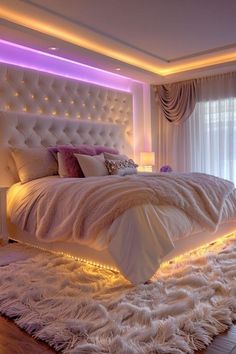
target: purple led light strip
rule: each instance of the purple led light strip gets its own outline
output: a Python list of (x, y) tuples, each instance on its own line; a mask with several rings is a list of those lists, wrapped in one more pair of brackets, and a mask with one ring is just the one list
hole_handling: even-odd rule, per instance
[(48, 73), (78, 80), (123, 91), (130, 92), (131, 90), (132, 83), (137, 81), (131, 79), (114, 73), (107, 72), (101, 69), (91, 67), (85, 64), (79, 63), (72, 60), (61, 57), (17, 44), (0, 39), (0, 62), (1, 62)]

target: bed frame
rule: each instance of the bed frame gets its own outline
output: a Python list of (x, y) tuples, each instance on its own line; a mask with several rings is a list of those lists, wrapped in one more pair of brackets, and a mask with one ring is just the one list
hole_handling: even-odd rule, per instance
[[(132, 95), (128, 93), (53, 75), (16, 67), (11, 65), (1, 64), (0, 70), (0, 187), (9, 186), (18, 181), (15, 165), (11, 155), (10, 148), (15, 147), (31, 147), (50, 146), (58, 144), (80, 144), (103, 145), (117, 149), (122, 153), (133, 156), (133, 122)], [(19, 230), (8, 219), (8, 231), (10, 238), (21, 242), (52, 251), (61, 252), (83, 259), (115, 268), (115, 264), (108, 251), (97, 251), (85, 246), (58, 242), (49, 244), (40, 242), (34, 236)], [(174, 243), (175, 248), (164, 260), (170, 259), (177, 255), (211, 241), (223, 235), (228, 234), (236, 230), (236, 222), (222, 225), (215, 234), (203, 233), (194, 235), (186, 239)], [(4, 216), (3, 204), (5, 190), (2, 188), (0, 202), (1, 217)], [(6, 231), (1, 225), (1, 234)]]
[[(0, 112), (0, 185), (9, 186), (18, 181), (15, 165), (10, 152), (10, 147), (26, 147), (49, 146), (57, 144), (81, 144), (83, 143), (96, 145), (97, 144), (117, 148), (122, 152), (127, 153), (127, 142), (125, 137), (125, 133), (122, 127), (118, 125), (75, 120), (69, 119), (63, 119), (24, 114)], [(84, 260), (111, 268), (116, 270), (116, 265), (110, 254), (107, 250), (99, 251), (90, 248), (86, 246), (73, 243), (66, 243), (62, 242), (48, 243), (39, 242), (36, 237), (20, 230), (8, 220), (8, 227), (9, 237), (13, 240), (51, 251), (67, 254)], [(210, 242), (223, 235), (228, 234), (236, 230), (236, 221), (221, 226), (216, 233), (212, 234), (207, 232), (196, 234), (186, 239), (175, 242), (175, 249), (164, 258), (163, 262), (206, 243)]]

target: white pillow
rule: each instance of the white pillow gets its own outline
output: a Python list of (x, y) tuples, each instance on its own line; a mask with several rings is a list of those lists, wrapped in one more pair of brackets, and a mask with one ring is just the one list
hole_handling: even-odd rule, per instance
[(54, 175), (58, 174), (58, 166), (56, 161), (52, 155), (47, 149), (43, 147), (32, 148), (26, 147), (28, 148), (13, 148), (11, 151), (13, 158), (15, 162), (19, 178), (22, 183), (28, 182), (28, 181), (43, 177)]
[(85, 177), (100, 176), (104, 176), (109, 174), (107, 169), (105, 165), (105, 161), (104, 156), (103, 154), (92, 156), (85, 155), (79, 154), (74, 154), (75, 158), (76, 157)]

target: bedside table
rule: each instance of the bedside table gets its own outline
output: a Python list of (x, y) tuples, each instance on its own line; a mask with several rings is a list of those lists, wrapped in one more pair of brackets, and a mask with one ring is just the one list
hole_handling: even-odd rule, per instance
[(0, 187), (0, 242), (7, 243), (8, 243), (8, 234), (6, 218), (6, 195), (8, 188), (9, 187), (1, 186)]

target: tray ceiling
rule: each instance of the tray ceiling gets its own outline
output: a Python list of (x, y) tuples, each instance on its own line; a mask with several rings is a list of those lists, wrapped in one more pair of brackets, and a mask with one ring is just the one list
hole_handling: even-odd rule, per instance
[(232, 70), (236, 69), (236, 23), (235, 19), (236, 7), (236, 0), (164, 0), (66, 0), (10, 0), (0, 0), (0, 37), (4, 39), (13, 40), (21, 44), (29, 45), (35, 48), (46, 50), (51, 46), (57, 47), (57, 55), (66, 57), (114, 72), (118, 67), (120, 74), (151, 83), (178, 80)]

